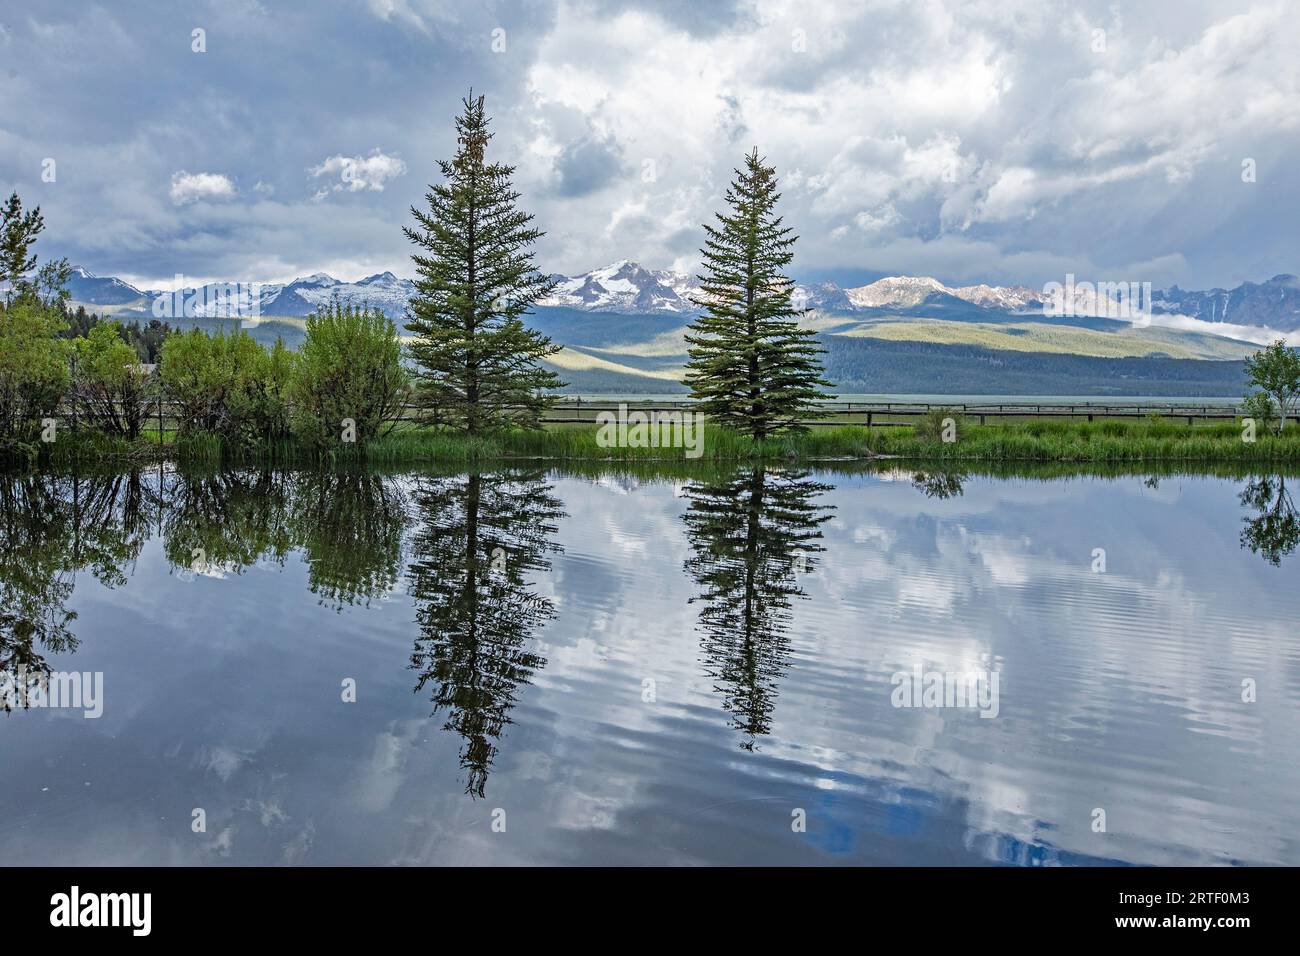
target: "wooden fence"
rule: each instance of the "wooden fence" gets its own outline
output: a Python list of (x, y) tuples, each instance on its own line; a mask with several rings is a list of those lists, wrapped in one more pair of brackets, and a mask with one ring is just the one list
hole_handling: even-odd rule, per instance
[[(819, 403), (817, 413), (808, 415), (801, 423), (811, 426), (859, 425), (866, 427), (885, 427), (908, 424), (936, 410), (956, 413), (984, 424), (990, 419), (1061, 418), (1083, 420), (1140, 418), (1155, 414), (1163, 418), (1184, 419), (1189, 425), (1198, 420), (1236, 420), (1243, 412), (1235, 405), (1201, 405), (1166, 403), (981, 403), (836, 402)], [(557, 424), (593, 423), (602, 411), (618, 415), (620, 407), (644, 413), (687, 411), (695, 407), (690, 401), (623, 401), (566, 399), (555, 405), (545, 418), (546, 422)]]
[[(823, 402), (801, 422), (810, 426), (840, 426), (889, 427), (909, 424), (935, 410), (950, 412), (985, 423), (990, 420), (1005, 419), (1061, 418), (1092, 421), (1100, 419), (1130, 419), (1156, 415), (1193, 424), (1197, 421), (1236, 420), (1243, 412), (1235, 405), (1201, 405), (1162, 403), (1137, 404), (1069, 403), (968, 403), (840, 402)], [(640, 400), (633, 398), (619, 401), (564, 398), (550, 408), (542, 418), (546, 424), (594, 424), (601, 413), (619, 414), (620, 407), (647, 414), (691, 411), (697, 406), (689, 401)], [(151, 433), (165, 433), (179, 425), (176, 403), (155, 399), (141, 429)], [(401, 407), (397, 422), (437, 423), (437, 411), (409, 405)], [(55, 414), (60, 423), (76, 430), (80, 426), (75, 409), (67, 407)]]

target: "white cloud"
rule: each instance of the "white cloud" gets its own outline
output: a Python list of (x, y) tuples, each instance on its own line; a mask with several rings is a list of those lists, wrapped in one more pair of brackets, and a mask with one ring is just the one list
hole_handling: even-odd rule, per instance
[[(186, 24), (124, 8), (95, 12), (92, 31), (64, 18), (12, 21), (0, 85), (14, 105), (0, 131), (0, 181), (27, 194), (45, 155), (78, 172), (41, 198), (52, 238), (93, 271), (143, 275), (320, 271), (333, 262), (364, 260), (399, 270), (411, 251), (396, 225), (423, 190), (398, 157), (418, 157), (420, 169), (455, 149), (451, 120), (465, 89), (484, 90), (493, 122), (492, 159), (515, 165), (522, 206), (547, 234), (537, 249), (543, 269), (574, 274), (617, 257), (688, 270), (698, 258), (702, 224), (718, 210), (734, 165), (755, 144), (782, 176), (782, 212), (800, 236), (793, 269), (932, 274), (947, 282), (1041, 283), (1067, 274), (1122, 274), (1125, 263), (1174, 262), (1162, 281), (1190, 288), (1224, 287), (1298, 269), (1300, 237), (1293, 228), (1300, 196), (1290, 159), (1300, 148), (1300, 82), (1290, 38), (1300, 35), (1300, 4), (1265, 0), (1162, 0), (1116, 8), (1112, 0), (870, 0), (739, 0), (729, 9), (636, 0), (550, 0), (511, 9), (507, 53), (488, 52), (498, 8), (443, 0), (365, 0), (316, 19), (252, 7), (259, 43), (228, 46), (220, 76), (194, 70), (195, 56), (181, 43), (165, 66), (177, 83), (160, 98), (144, 76), (108, 66), (138, 58)], [(347, 75), (328, 70), (343, 50), (361, 49), (370, 67)], [(364, 194), (346, 221), (315, 199)], [(361, 147), (334, 140), (339, 115), (350, 117)], [(1240, 177), (1246, 158), (1259, 175), (1249, 186)], [(1097, 28), (1106, 30), (1105, 51), (1090, 49)], [(241, 12), (225, 30), (253, 30)], [(313, 75), (312, 97), (291, 78)], [(295, 169), (309, 188), (290, 188)]]
[(315, 196), (319, 198), (329, 193), (342, 191), (353, 192), (364, 190), (383, 191), (388, 180), (405, 174), (407, 170), (406, 163), (397, 157), (384, 154), (377, 147), (367, 156), (350, 157), (339, 154), (328, 158), (320, 164), (309, 169), (309, 175), (313, 178), (338, 176), (338, 182), (317, 192)]
[(185, 171), (178, 171), (172, 176), (169, 194), (171, 201), (177, 205), (181, 205), (204, 199), (231, 199), (236, 193), (236, 189), (232, 181), (225, 175), (205, 172), (191, 174)]
[[(541, 208), (538, 215), (554, 225), (547, 249), (561, 269), (589, 268), (593, 263), (589, 223), (603, 222), (618, 230), (631, 210), (674, 209), (673, 222), (622, 234), (618, 253), (657, 265), (685, 254), (699, 241), (679, 230), (678, 221), (704, 222), (712, 215), (739, 156), (754, 143), (777, 165), (785, 189), (784, 212), (803, 236), (797, 258), (819, 266), (878, 267), (877, 252), (907, 238), (935, 242), (971, 232), (989, 254), (979, 266), (984, 276), (1037, 283), (1041, 275), (1008, 275), (1009, 258), (1042, 247), (1067, 260), (1089, 246), (1062, 241), (1062, 217), (1089, 234), (1118, 240), (1089, 243), (1105, 256), (1131, 260), (1177, 255), (1191, 236), (1168, 228), (1173, 210), (1203, 196), (1204, 177), (1220, 164), (1235, 167), (1265, 129), (1294, 131), (1300, 123), (1300, 82), (1287, 39), (1300, 27), (1300, 8), (1279, 4), (1209, 4), (1194, 17), (1167, 6), (1119, 16), (1108, 5), (943, 3), (844, 5), (754, 0), (749, 15), (707, 34), (693, 33), (644, 10), (562, 2), (527, 74), (529, 100), (499, 122), (499, 131), (529, 124), (521, 180), (543, 191), (547, 167), (538, 144), (558, 149), (571, 114), (618, 145), (633, 171), (653, 159), (658, 175), (649, 183), (630, 175), (621, 187)], [(1250, 199), (1226, 179), (1222, 196), (1238, 208)], [(1106, 29), (1106, 50), (1096, 54), (1090, 46), (1094, 28)], [(807, 39), (803, 52), (791, 48), (795, 28)], [(1200, 236), (1210, 242), (1214, 225), (1207, 220)]]

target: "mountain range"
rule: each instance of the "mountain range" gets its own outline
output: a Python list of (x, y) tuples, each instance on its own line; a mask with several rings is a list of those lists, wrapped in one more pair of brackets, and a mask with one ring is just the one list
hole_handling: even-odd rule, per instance
[[(794, 299), (811, 310), (805, 319), (826, 349), (826, 369), (843, 393), (1150, 395), (1241, 395), (1244, 384), (1241, 361), (1261, 344), (1285, 334), (1300, 342), (1300, 279), (1281, 274), (1261, 283), (1246, 282), (1230, 290), (1185, 291), (1176, 287), (1150, 293), (1149, 312), (1135, 320), (1114, 318), (1116, 301), (1083, 283), (1066, 287), (1062, 309), (1049, 314), (1047, 293), (1027, 286), (947, 285), (931, 277), (894, 276), (851, 288), (828, 282), (797, 284)], [(688, 350), (684, 338), (701, 290), (697, 277), (621, 260), (578, 276), (554, 275), (555, 289), (531, 314), (529, 322), (565, 348), (549, 362), (576, 391), (613, 393), (679, 392)], [(246, 325), (258, 339), (297, 345), (304, 333), (303, 317), (336, 296), (344, 303), (370, 304), (402, 326), (403, 311), (414, 290), (414, 282), (385, 271), (350, 283), (322, 273), (260, 287), (260, 320)], [(159, 297), (176, 305), (175, 293), (140, 289), (122, 280), (77, 269), (68, 287), (74, 304), (128, 321), (152, 318)], [(199, 289), (197, 311), (190, 317), (165, 316), (173, 325), (214, 329), (230, 325), (230, 314), (218, 296), (224, 284), (212, 283)]]
[[(817, 311), (855, 313), (877, 310), (979, 310), (1009, 314), (1040, 314), (1049, 297), (1042, 291), (1021, 285), (1006, 286), (976, 285), (949, 287), (931, 277), (895, 276), (847, 289), (830, 282), (795, 285), (795, 301)], [(689, 274), (647, 269), (630, 260), (621, 260), (576, 276), (554, 275), (555, 291), (539, 305), (618, 314), (674, 313), (688, 315), (699, 311), (692, 298), (699, 295), (699, 279)], [(1245, 282), (1232, 289), (1183, 290), (1175, 286), (1154, 293), (1150, 312), (1155, 315), (1174, 315), (1226, 326), (1254, 326), (1280, 332), (1300, 331), (1300, 278), (1284, 273), (1261, 283)], [(262, 283), (260, 309), (263, 316), (302, 317), (337, 295), (343, 303), (370, 304), (397, 320), (414, 292), (414, 282), (385, 271), (350, 283), (321, 272), (286, 283)], [(72, 301), (88, 305), (117, 307), (121, 311), (146, 313), (155, 297), (167, 294), (159, 290), (141, 290), (118, 278), (98, 276), (78, 267), (69, 285)], [(1115, 302), (1082, 285), (1067, 304), (1068, 315), (1102, 317), (1114, 315)], [(211, 283), (199, 288), (200, 300), (212, 300), (221, 283)]]

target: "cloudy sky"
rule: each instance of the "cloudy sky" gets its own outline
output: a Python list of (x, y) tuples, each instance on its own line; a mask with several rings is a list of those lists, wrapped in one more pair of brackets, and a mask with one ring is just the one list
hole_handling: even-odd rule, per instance
[(271, 282), (322, 270), (348, 280), (383, 270), (411, 274), (402, 225), (454, 144), (451, 120), (469, 87), (485, 94), (495, 127), (494, 158), (517, 165), (516, 184), (547, 235), (539, 249), (539, 268), (574, 274), (622, 257), (656, 268), (691, 268), (706, 220), (744, 152), (756, 144), (783, 176), (785, 215), (801, 234), (794, 271), (798, 277), (853, 283), (891, 274), (929, 274), (951, 283), (1060, 281), (1066, 275), (1202, 288), (1299, 271), (1300, 3), (1239, 0), (1165, 0), (1134, 3), (968, 0), (558, 2), (441, 0), (118, 2), (0, 0), (0, 186), (44, 207), (44, 252), (148, 286), (171, 285), (171, 277)]

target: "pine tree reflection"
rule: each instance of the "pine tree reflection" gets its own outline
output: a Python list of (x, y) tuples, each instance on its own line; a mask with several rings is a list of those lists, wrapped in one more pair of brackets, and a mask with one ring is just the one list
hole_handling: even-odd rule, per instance
[(546, 661), (527, 647), (532, 632), (555, 615), (552, 601), (532, 591), (526, 576), (550, 568), (547, 554), (561, 550), (551, 539), (563, 509), (540, 472), (510, 471), (501, 473), (421, 478), (411, 496), (419, 523), (412, 536), (412, 560), (407, 574), (420, 630), (410, 664), (419, 674), (416, 692), (432, 687), (433, 714), (446, 713), (444, 728), (464, 737), (459, 759), (467, 775), (466, 794), (484, 797), (487, 777), (521, 685), (526, 685)]
[(808, 479), (805, 473), (771, 472), (761, 466), (740, 471), (724, 481), (690, 483), (683, 493), (691, 501), (684, 520), (694, 554), (684, 565), (703, 591), (691, 600), (704, 602), (699, 617), (705, 667), (733, 718), (732, 725), (746, 736), (740, 747), (753, 751), (756, 738), (769, 733), (780, 679), (788, 665), (791, 599), (804, 596), (796, 575), (813, 570), (816, 554), (821, 552), (819, 525), (830, 518), (829, 507), (815, 504), (814, 499), (831, 487)]

